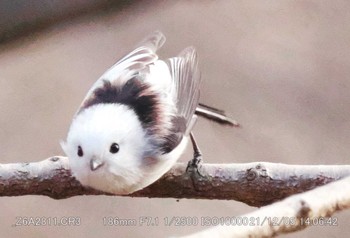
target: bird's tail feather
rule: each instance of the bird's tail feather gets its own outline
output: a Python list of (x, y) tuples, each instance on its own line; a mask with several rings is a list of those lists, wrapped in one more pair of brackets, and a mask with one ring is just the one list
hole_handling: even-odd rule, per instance
[(220, 124), (227, 125), (234, 127), (240, 127), (240, 124), (236, 121), (226, 116), (225, 112), (222, 110), (205, 105), (200, 103), (196, 109), (195, 113), (199, 116), (201, 116), (207, 119), (211, 120)]

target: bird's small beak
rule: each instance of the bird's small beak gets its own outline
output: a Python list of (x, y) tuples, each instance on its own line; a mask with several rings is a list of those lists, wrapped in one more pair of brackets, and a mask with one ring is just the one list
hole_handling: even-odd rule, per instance
[(104, 163), (102, 160), (101, 160), (95, 157), (93, 157), (90, 161), (90, 167), (91, 171), (95, 171), (96, 170), (105, 164)]

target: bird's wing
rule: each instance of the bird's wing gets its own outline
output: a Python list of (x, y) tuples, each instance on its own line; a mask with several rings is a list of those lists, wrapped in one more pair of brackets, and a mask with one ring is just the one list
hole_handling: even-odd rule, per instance
[[(139, 43), (137, 48), (125, 56), (116, 63), (103, 74), (94, 84), (88, 92), (81, 105), (77, 113), (78, 113), (85, 108), (98, 103), (104, 102), (105, 99), (99, 98), (96, 92), (101, 96), (105, 95), (103, 89), (114, 87), (122, 87), (125, 83), (136, 75), (146, 67), (151, 64), (157, 61), (158, 59), (156, 52), (164, 43), (166, 39), (164, 35), (158, 31), (152, 34), (140, 43)], [(110, 96), (108, 99), (111, 100)]]
[(177, 95), (176, 98), (177, 116), (185, 119), (186, 125), (186, 135), (190, 132), (191, 128), (191, 122), (196, 109), (199, 103), (200, 89), (200, 84), (201, 80), (200, 73), (198, 68), (198, 64), (196, 52), (193, 47), (189, 47), (182, 51), (178, 57), (173, 58), (169, 59), (169, 66)]
[(164, 145), (164, 152), (170, 152), (179, 144), (182, 138), (190, 133), (194, 124), (196, 117), (194, 114), (199, 102), (200, 89), (200, 83), (201, 79), (198, 67), (198, 63), (195, 49), (192, 47), (188, 47), (177, 57), (168, 59), (167, 62), (173, 82), (173, 87), (175, 91), (175, 102), (177, 110), (176, 114), (172, 117), (172, 127), (168, 134), (165, 138), (166, 142)]
[[(165, 36), (160, 32), (155, 32), (139, 44), (140, 46), (120, 60), (103, 74), (96, 82), (88, 92), (77, 113), (78, 114), (83, 110), (94, 105), (104, 103), (118, 103), (126, 105), (133, 109), (150, 138), (149, 140), (152, 145), (161, 148), (162, 153), (167, 153), (173, 150), (191, 130), (196, 117), (194, 116), (195, 110), (198, 104), (199, 96), (200, 74), (198, 68), (198, 64), (195, 50), (191, 47), (186, 49), (178, 56), (164, 61), (159, 60), (156, 51), (165, 43)], [(163, 96), (168, 94), (171, 96)]]

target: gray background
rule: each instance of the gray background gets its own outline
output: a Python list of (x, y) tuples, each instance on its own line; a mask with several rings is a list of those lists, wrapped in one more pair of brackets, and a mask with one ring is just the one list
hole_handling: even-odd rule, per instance
[[(349, 113), (350, 31), (350, 3), (342, 1), (143, 1), (130, 6), (84, 16), (46, 27), (38, 33), (30, 33), (27, 37), (14, 40), (0, 46), (0, 144), (0, 163), (8, 163), (26, 161), (39, 161), (53, 155), (63, 155), (58, 142), (65, 137), (73, 115), (88, 89), (103, 72), (145, 36), (155, 30), (162, 30), (169, 39), (160, 53), (163, 57), (172, 57), (188, 45), (197, 47), (203, 79), (201, 99), (204, 103), (224, 109), (244, 126), (240, 130), (221, 127), (205, 120), (199, 120), (195, 132), (207, 163), (241, 163), (257, 161), (278, 162), (292, 164), (348, 164), (350, 131)], [(127, 235), (131, 237), (162, 237), (172, 235), (183, 235), (206, 228), (200, 226), (170, 227), (164, 225), (164, 218), (178, 216), (200, 217), (205, 216), (218, 217), (237, 216), (257, 209), (235, 201), (223, 201), (159, 199), (95, 196), (82, 196), (58, 201), (39, 196), (0, 198), (0, 236), (54, 237), (115, 237)], [(313, 227), (285, 237), (341, 237), (350, 232), (348, 224), (349, 211), (336, 214), (338, 227)], [(48, 226), (12, 227), (18, 217), (63, 217), (76, 216), (81, 218), (81, 226), (61, 227)], [(160, 226), (114, 227), (103, 226), (102, 219), (107, 216), (137, 219), (142, 216), (159, 217)], [(192, 155), (189, 147), (181, 161), (186, 162)]]

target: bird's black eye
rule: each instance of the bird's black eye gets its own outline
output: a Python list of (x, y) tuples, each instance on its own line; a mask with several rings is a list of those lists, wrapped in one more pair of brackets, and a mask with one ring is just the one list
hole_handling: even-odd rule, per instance
[(78, 155), (80, 157), (84, 156), (83, 155), (83, 151), (81, 146), (78, 146), (77, 156)]
[(116, 143), (112, 143), (110, 147), (110, 151), (109, 149), (110, 153), (116, 154), (114, 153), (117, 153), (119, 150), (119, 145)]

